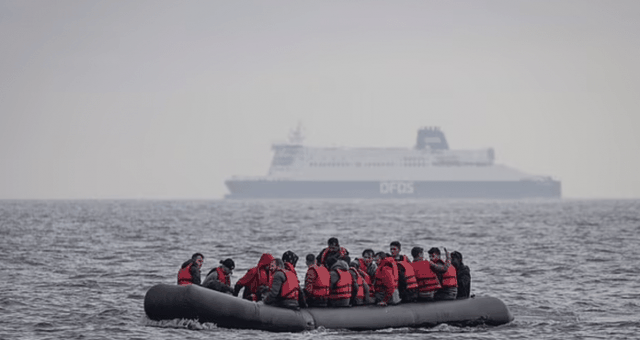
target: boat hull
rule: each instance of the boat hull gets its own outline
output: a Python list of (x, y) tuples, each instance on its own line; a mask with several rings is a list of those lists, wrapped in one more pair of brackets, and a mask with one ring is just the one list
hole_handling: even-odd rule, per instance
[(537, 198), (561, 198), (561, 182), (553, 180), (536, 181), (532, 180), (510, 181), (308, 181), (263, 179), (241, 180), (230, 179), (225, 182), (230, 193), (224, 198), (235, 199), (293, 199), (308, 198), (333, 199), (337, 198), (366, 199), (404, 198), (413, 199), (508, 199)]
[(290, 332), (311, 330), (321, 327), (328, 329), (370, 330), (404, 327), (431, 327), (443, 323), (461, 326), (482, 324), (499, 325), (513, 321), (513, 316), (503, 302), (494, 297), (482, 297), (460, 300), (423, 303), (410, 303), (384, 307), (374, 306), (365, 306), (346, 308), (315, 308), (301, 309), (297, 311), (255, 303), (195, 285), (183, 286), (161, 284), (153, 287), (147, 292), (144, 302), (144, 308), (147, 315), (151, 320), (195, 319), (201, 322), (214, 322), (218, 327)]

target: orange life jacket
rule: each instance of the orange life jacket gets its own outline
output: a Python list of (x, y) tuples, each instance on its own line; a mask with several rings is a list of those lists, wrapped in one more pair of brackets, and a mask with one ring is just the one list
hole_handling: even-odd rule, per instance
[(185, 267), (180, 269), (178, 275), (178, 285), (189, 285), (193, 283), (193, 278), (190, 272), (191, 267), (195, 264), (193, 263), (194, 262), (190, 263)]
[[(325, 265), (325, 263), (326, 257), (329, 252), (329, 248), (328, 247), (324, 249), (321, 255), (320, 262), (320, 264)], [(345, 248), (341, 247), (340, 248), (338, 252), (340, 256), (338, 257), (341, 258), (342, 258), (347, 255), (348, 251)]]
[(350, 299), (352, 291), (352, 278), (350, 273), (346, 270), (340, 269), (336, 269), (336, 271), (340, 277), (334, 289), (330, 290), (329, 300), (333, 300)]
[(405, 273), (405, 277), (407, 286), (406, 288), (407, 290), (412, 289), (417, 289), (418, 285), (415, 273), (412, 265), (408, 261), (408, 257), (404, 256), (401, 261), (397, 261), (397, 265), (402, 267), (404, 269)]
[(364, 290), (364, 282), (365, 282), (363, 277), (357, 268), (352, 267), (348, 270), (351, 271), (356, 274), (356, 281), (358, 285), (358, 290), (356, 294), (356, 298), (359, 299), (363, 299), (363, 301), (365, 297)]
[(314, 264), (309, 269), (315, 271), (315, 278), (312, 283), (312, 287), (305, 287), (306, 289), (309, 288), (312, 290), (307, 290), (308, 296), (318, 299), (326, 299), (329, 297), (330, 285), (330, 274), (327, 268), (322, 266), (318, 266)]
[(418, 288), (420, 292), (428, 292), (435, 291), (441, 288), (441, 286), (436, 274), (431, 268), (430, 262), (427, 260), (420, 261), (411, 263), (415, 273), (417, 281)]
[(298, 301), (299, 295), (299, 287), (298, 280), (295, 274), (291, 271), (283, 269), (278, 269), (285, 274), (286, 280), (283, 284), (281, 288), (281, 298), (288, 300), (293, 300)]
[(442, 281), (442, 287), (445, 288), (453, 287), (457, 287), (457, 275), (455, 267), (452, 265), (450, 265), (446, 272), (443, 274)]
[(222, 268), (223, 267), (218, 267), (216, 268), (218, 279), (218, 280), (228, 286), (230, 286), (230, 275), (227, 275)]

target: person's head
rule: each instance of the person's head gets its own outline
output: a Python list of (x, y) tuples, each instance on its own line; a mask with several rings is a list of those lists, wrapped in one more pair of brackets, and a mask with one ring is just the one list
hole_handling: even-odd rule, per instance
[(385, 259), (387, 256), (388, 255), (384, 252), (379, 252), (375, 254), (374, 259), (378, 265), (380, 265), (381, 261)]
[(451, 262), (453, 266), (457, 268), (463, 265), (463, 260), (461, 252), (455, 251), (450, 254), (451, 258)]
[(335, 257), (330, 257), (326, 259), (325, 264), (326, 262), (326, 267), (329, 269), (339, 260)]
[(368, 266), (372, 263), (374, 258), (375, 252), (371, 249), (365, 249), (362, 254), (362, 256), (364, 263)]
[(330, 251), (335, 252), (340, 250), (340, 247), (338, 239), (334, 237), (333, 237), (328, 240), (328, 246)]
[(394, 241), (390, 243), (390, 252), (393, 257), (397, 256), (399, 253), (401, 249), (401, 245), (399, 241)]
[(439, 249), (436, 247), (431, 247), (433, 248), (429, 249), (428, 253), (431, 261), (435, 261), (439, 259), (441, 254)]
[(191, 258), (195, 261), (195, 262), (199, 269), (200, 267), (201, 269), (204, 260), (204, 256), (200, 253), (194, 253)]
[(298, 256), (293, 252), (289, 250), (284, 253), (283, 252), (282, 258), (283, 262), (287, 262), (292, 264), (295, 268), (295, 266), (298, 260)]
[(235, 264), (233, 260), (229, 258), (220, 261), (222, 268), (225, 273), (231, 274), (234, 268), (235, 268)]
[(413, 247), (411, 251), (411, 254), (414, 259), (421, 258), (425, 257), (424, 256), (424, 251), (422, 247)]
[(352, 261), (349, 264), (350, 267), (353, 267), (358, 268), (359, 266), (359, 262), (356, 260)]
[(316, 258), (314, 254), (307, 254), (305, 259), (306, 263), (307, 266), (309, 267), (315, 264), (316, 262)]
[(269, 266), (269, 269), (271, 273), (275, 272), (278, 268), (282, 268), (284, 267), (284, 263), (280, 258), (276, 258), (272, 260)]

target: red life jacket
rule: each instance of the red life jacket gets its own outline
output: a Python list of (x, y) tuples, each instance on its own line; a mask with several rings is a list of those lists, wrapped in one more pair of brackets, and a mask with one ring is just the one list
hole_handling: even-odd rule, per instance
[(286, 269), (293, 272), (296, 276), (297, 278), (297, 273), (294, 266), (292, 266), (294, 265), (288, 262), (284, 262), (285, 266)]
[(368, 268), (364, 260), (365, 259), (360, 258), (358, 259), (359, 265), (358, 269), (364, 272), (367, 272)]
[(419, 292), (428, 292), (435, 291), (441, 288), (440, 283), (435, 272), (432, 271), (430, 263), (428, 260), (421, 260), (423, 261), (414, 262), (411, 264), (414, 270), (416, 276)]
[(372, 284), (372, 282), (371, 278), (367, 273), (367, 272), (360, 269), (358, 269), (359, 274), (361, 275), (364, 281), (365, 282), (366, 282), (369, 288), (369, 294), (372, 299), (375, 295), (375, 290)]
[(189, 285), (193, 283), (193, 278), (190, 272), (190, 270), (194, 263), (192, 262), (185, 267), (180, 269), (178, 275), (178, 285)]
[(308, 294), (312, 297), (318, 299), (326, 299), (329, 297), (330, 287), (330, 274), (327, 268), (322, 266), (318, 266), (314, 264), (309, 269), (315, 271), (315, 278), (312, 283), (311, 290), (307, 290)]
[(374, 288), (376, 293), (384, 293), (387, 298), (390, 298), (394, 290), (397, 289), (398, 283), (398, 275), (397, 266), (394, 260), (389, 257), (381, 261), (380, 265), (377, 270), (374, 281)]
[(350, 299), (352, 291), (352, 278), (350, 273), (346, 270), (340, 269), (336, 269), (336, 271), (340, 277), (336, 285), (334, 290), (330, 290), (329, 300), (333, 300)]
[(348, 270), (351, 271), (356, 275), (356, 281), (359, 287), (355, 297), (358, 299), (363, 299), (363, 301), (365, 297), (364, 290), (364, 279), (360, 272), (357, 268), (352, 267)]
[(418, 285), (415, 273), (412, 265), (408, 262), (408, 258), (405, 256), (403, 256), (402, 260), (397, 262), (397, 265), (402, 267), (404, 269), (405, 273), (405, 277), (407, 286), (406, 288), (407, 290), (412, 289), (417, 289)]
[(457, 287), (457, 275), (455, 267), (452, 265), (450, 265), (446, 272), (443, 274), (442, 281), (442, 287), (444, 288)]
[(283, 284), (281, 288), (281, 298), (288, 300), (293, 300), (298, 301), (299, 295), (299, 287), (298, 280), (296, 276), (293, 272), (283, 269), (278, 269), (285, 274), (286, 280)]
[[(320, 259), (320, 264), (325, 265), (325, 263), (326, 257), (329, 251), (329, 249), (328, 247), (324, 249)], [(339, 252), (339, 258), (342, 258), (347, 255), (348, 251), (345, 248), (341, 247), (340, 248), (338, 252)]]
[(230, 275), (227, 275), (222, 268), (223, 267), (217, 267), (216, 269), (218, 277), (218, 280), (228, 286), (230, 286)]

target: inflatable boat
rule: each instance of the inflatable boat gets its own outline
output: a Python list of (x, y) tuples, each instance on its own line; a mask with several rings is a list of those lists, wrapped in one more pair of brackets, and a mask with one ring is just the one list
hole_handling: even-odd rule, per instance
[(329, 329), (370, 330), (406, 327), (432, 327), (443, 323), (459, 326), (470, 326), (482, 324), (499, 325), (513, 321), (513, 316), (501, 300), (491, 297), (478, 297), (461, 300), (430, 302), (405, 303), (393, 306), (382, 307), (375, 305), (344, 308), (304, 308), (296, 311), (257, 303), (195, 285), (183, 286), (160, 284), (149, 289), (144, 300), (144, 309), (148, 317), (153, 320), (194, 319), (200, 322), (213, 322), (219, 327), (245, 329), (254, 329), (271, 331), (292, 332), (311, 330), (321, 327)]

